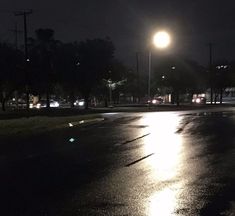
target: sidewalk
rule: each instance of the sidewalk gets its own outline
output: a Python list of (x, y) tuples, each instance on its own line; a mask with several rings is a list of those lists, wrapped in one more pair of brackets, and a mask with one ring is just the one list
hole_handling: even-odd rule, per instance
[(85, 115), (75, 115), (54, 117), (50, 116), (51, 117), (45, 116), (37, 116), (25, 117), (21, 116), (21, 118), (1, 119), (0, 122), (0, 140), (4, 137), (12, 136), (17, 135), (18, 138), (18, 136), (22, 136), (42, 133), (43, 132), (61, 129), (81, 126), (93, 124), (105, 120), (103, 116), (100, 114), (89, 114)]

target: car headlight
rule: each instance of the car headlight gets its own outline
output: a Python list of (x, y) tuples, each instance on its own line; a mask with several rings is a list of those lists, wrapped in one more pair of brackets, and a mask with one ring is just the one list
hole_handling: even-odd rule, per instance
[(200, 103), (201, 101), (200, 97), (199, 99), (198, 97), (196, 100), (196, 103)]
[(154, 98), (152, 101), (153, 104), (156, 104), (157, 102), (156, 98), (155, 100)]
[(84, 106), (85, 102), (83, 101), (79, 101), (81, 102), (78, 102), (79, 107), (80, 106)]
[(36, 106), (37, 109), (41, 108), (41, 104), (39, 102)]

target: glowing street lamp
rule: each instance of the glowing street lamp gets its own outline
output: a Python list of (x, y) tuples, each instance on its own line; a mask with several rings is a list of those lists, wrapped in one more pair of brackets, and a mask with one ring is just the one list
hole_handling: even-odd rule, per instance
[[(170, 45), (171, 41), (170, 35), (165, 31), (160, 31), (156, 33), (155, 33), (153, 37), (153, 41), (152, 39), (153, 44), (156, 48), (161, 49), (161, 50), (166, 48)], [(149, 66), (148, 83), (148, 97), (150, 100), (150, 95), (151, 91), (150, 93), (151, 76), (151, 51), (149, 51)]]
[(161, 32), (157, 32), (153, 37), (153, 43), (157, 48), (162, 49), (163, 49), (169, 46), (170, 42), (171, 42), (170, 37), (168, 33), (164, 31), (159, 31)]

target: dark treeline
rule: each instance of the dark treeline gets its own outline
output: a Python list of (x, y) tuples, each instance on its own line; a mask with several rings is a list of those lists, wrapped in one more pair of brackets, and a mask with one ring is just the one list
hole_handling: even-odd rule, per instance
[(158, 87), (156, 90), (159, 95), (171, 94), (173, 98), (172, 97), (172, 102), (178, 105), (182, 99), (181, 95), (188, 95), (189, 101), (191, 101), (193, 94), (210, 93), (212, 88), (213, 98), (212, 102), (219, 101), (222, 103), (222, 97), (224, 92), (227, 87), (235, 87), (235, 62), (223, 60), (217, 61), (210, 67), (207, 68), (200, 65), (196, 62), (192, 60), (184, 60), (177, 58), (167, 58), (160, 63), (155, 69), (154, 78), (154, 82), (151, 87)]
[[(91, 95), (107, 101), (107, 81), (112, 79), (112, 83), (118, 83), (127, 77), (130, 70), (120, 62), (114, 58), (114, 53), (115, 49), (113, 43), (109, 38), (101, 39), (86, 40), (81, 42), (65, 43), (54, 39), (54, 32), (52, 29), (38, 29), (35, 33), (35, 38), (28, 38), (28, 54), (29, 58), (25, 60), (23, 51), (14, 49), (10, 44), (0, 43), (0, 101), (2, 105), (2, 110), (5, 110), (5, 103), (17, 92), (18, 95), (24, 95), (28, 94), (46, 98), (48, 109), (51, 95), (60, 94), (61, 98), (69, 96), (71, 106), (74, 106), (74, 101), (77, 97), (84, 98), (86, 102), (86, 107), (88, 107), (89, 99)], [(118, 91), (119, 85), (112, 91)]]
[[(12, 45), (4, 43), (0, 43), (0, 102), (2, 106), (2, 110), (5, 110), (6, 102), (17, 95), (34, 95), (46, 98), (48, 109), (50, 102), (51, 95), (58, 95), (62, 98), (68, 98), (72, 108), (77, 97), (85, 99), (87, 109), (91, 96), (104, 103), (103, 104), (107, 106), (110, 101), (110, 88), (112, 92), (112, 99), (114, 103), (118, 103), (120, 99), (120, 95), (129, 96), (136, 102), (144, 101), (147, 93), (147, 75), (140, 75), (127, 67), (114, 57), (115, 51), (114, 43), (108, 38), (87, 40), (79, 42), (66, 43), (56, 40), (52, 29), (38, 29), (35, 33), (35, 38), (28, 38), (28, 54), (29, 58), (26, 60), (23, 51), (15, 49)], [(152, 96), (157, 95), (172, 94), (175, 103), (180, 104), (180, 95), (185, 94), (191, 95), (202, 92), (213, 86), (214, 95), (221, 95), (225, 88), (229, 86), (235, 86), (235, 62), (219, 62), (213, 66), (211, 71), (190, 60), (184, 60), (173, 58), (167, 58), (158, 65), (153, 72), (151, 83), (151, 90)], [(226, 65), (226, 67), (218, 67), (218, 65)], [(222, 95), (220, 99), (222, 102)]]

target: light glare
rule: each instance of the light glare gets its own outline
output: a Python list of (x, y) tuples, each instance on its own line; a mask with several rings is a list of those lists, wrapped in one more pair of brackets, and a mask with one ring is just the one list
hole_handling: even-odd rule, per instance
[(161, 32), (156, 33), (153, 38), (153, 42), (156, 47), (162, 49), (163, 49), (169, 46), (170, 42), (170, 37), (168, 33), (164, 31), (159, 31)]
[(75, 141), (75, 139), (74, 138), (70, 138), (69, 141), (70, 143), (71, 141), (71, 143)]

